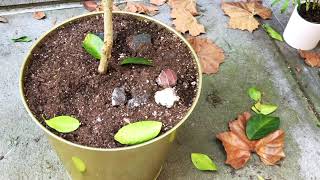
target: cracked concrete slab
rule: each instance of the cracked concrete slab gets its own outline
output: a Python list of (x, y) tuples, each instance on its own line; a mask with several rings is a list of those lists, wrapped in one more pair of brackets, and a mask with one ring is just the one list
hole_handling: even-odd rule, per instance
[[(317, 70), (304, 65), (294, 49), (289, 48), (285, 43), (272, 41), (262, 29), (260, 29), (252, 33), (227, 28), (228, 17), (224, 16), (220, 8), (220, 1), (197, 0), (202, 14), (199, 19), (206, 27), (207, 33), (203, 35), (213, 40), (224, 49), (227, 57), (218, 74), (204, 77), (203, 93), (195, 110), (180, 130), (175, 144), (159, 178), (161, 180), (247, 179), (257, 179), (257, 174), (265, 178), (298, 180), (303, 179), (319, 179), (320, 175), (318, 170), (320, 159), (320, 129), (315, 126), (318, 121), (313, 111), (309, 109), (310, 103), (306, 98), (309, 92), (308, 88), (302, 89), (301, 84), (312, 84), (312, 78), (319, 81), (318, 77), (311, 77)], [(67, 9), (46, 11), (47, 19), (39, 21), (32, 18), (32, 13), (15, 14), (7, 16), (9, 24), (0, 24), (0, 93), (0, 156), (4, 156), (0, 163), (0, 179), (7, 180), (30, 179), (68, 179), (68, 174), (64, 169), (41, 131), (32, 121), (23, 108), (18, 91), (18, 79), (19, 69), (26, 54), (32, 43), (14, 43), (9, 39), (23, 35), (28, 35), (34, 40), (53, 26), (52, 22), (56, 20), (60, 22), (71, 17), (82, 14), (87, 12), (82, 8)], [(262, 164), (257, 156), (253, 155), (245, 168), (236, 171), (224, 164), (226, 156), (222, 144), (214, 137), (217, 133), (227, 130), (227, 122), (243, 112), (248, 111), (253, 103), (246, 94), (247, 89), (252, 86), (256, 86), (263, 91), (263, 99), (268, 102), (278, 104), (279, 108), (275, 114), (281, 118), (281, 127), (286, 133), (286, 145), (285, 149), (286, 157), (278, 166), (267, 166)], [(200, 172), (193, 167), (190, 158), (191, 152), (198, 152), (205, 153), (212, 157), (219, 167), (218, 172)], [(165, 5), (160, 7), (160, 13), (154, 17), (170, 25), (169, 7)], [(267, 22), (280, 29), (282, 24), (289, 18), (286, 14), (283, 19), (275, 18)], [(300, 80), (294, 72), (294, 66), (297, 62), (302, 67), (303, 71)], [(315, 82), (314, 87), (314, 96), (310, 95), (309, 99), (317, 105), (314, 101), (318, 98), (316, 89), (320, 87)], [(216, 102), (209, 98), (214, 96), (221, 100)]]

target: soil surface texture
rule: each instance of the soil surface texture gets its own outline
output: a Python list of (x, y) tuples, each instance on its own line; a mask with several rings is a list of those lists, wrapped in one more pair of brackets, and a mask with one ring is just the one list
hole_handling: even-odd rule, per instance
[[(144, 120), (157, 120), (163, 122), (162, 133), (166, 132), (176, 125), (185, 115), (190, 108), (196, 95), (198, 81), (197, 68), (191, 52), (183, 42), (175, 35), (163, 27), (147, 20), (139, 19), (133, 16), (116, 14), (113, 18), (114, 44), (112, 51), (112, 57), (109, 63), (107, 75), (100, 75), (97, 70), (99, 62), (86, 52), (82, 46), (82, 42), (88, 33), (103, 33), (103, 16), (99, 15), (83, 18), (73, 23), (65, 25), (56, 32), (46, 36), (32, 53), (31, 60), (25, 75), (24, 90), (28, 106), (38, 120), (52, 132), (65, 139), (75, 143), (92, 147), (112, 148), (125, 146), (116, 142), (113, 137), (121, 127), (129, 123)], [(175, 89), (180, 99), (172, 108), (167, 108), (156, 103), (154, 97), (155, 92), (164, 89), (155, 82), (162, 69), (169, 68), (176, 72), (178, 79)], [(60, 133), (45, 125), (44, 118), (48, 119), (62, 115), (67, 115), (75, 117), (81, 122), (81, 126), (75, 131), (70, 133)], [(153, 60), (153, 66), (137, 65), (120, 65), (121, 60), (126, 57), (143, 57)], [(115, 88), (124, 89), (126, 99), (125, 103), (116, 106), (112, 106), (112, 94)]]
[(313, 8), (314, 5), (311, 1), (310, 6), (310, 7), (308, 11), (307, 10), (306, 5), (305, 3), (301, 5), (301, 6), (298, 12), (300, 13), (298, 14), (306, 20), (312, 23), (320, 24), (320, 4), (316, 6), (318, 7), (317, 8)]

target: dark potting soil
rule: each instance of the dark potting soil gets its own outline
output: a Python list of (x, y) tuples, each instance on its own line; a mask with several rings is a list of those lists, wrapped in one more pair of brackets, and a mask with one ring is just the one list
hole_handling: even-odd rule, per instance
[[(186, 114), (193, 102), (196, 95), (198, 79), (197, 70), (192, 54), (187, 47), (178, 37), (161, 26), (146, 20), (139, 20), (132, 16), (124, 15), (113, 15), (114, 37), (114, 46), (112, 50), (112, 57), (109, 63), (107, 75), (100, 75), (97, 71), (99, 62), (87, 53), (82, 47), (82, 43), (87, 33), (96, 33), (103, 32), (103, 18), (101, 14), (96, 16), (84, 18), (75, 23), (66, 25), (54, 33), (46, 37), (32, 53), (31, 62), (26, 71), (25, 78), (24, 90), (28, 106), (38, 120), (52, 132), (65, 139), (75, 143), (92, 147), (111, 148), (124, 146), (115, 141), (113, 137), (118, 130), (129, 122), (134, 122), (147, 119), (163, 121), (162, 134), (176, 125)], [(169, 68), (176, 72), (178, 79), (175, 88), (180, 99), (173, 107), (169, 109), (156, 103), (154, 99), (155, 92), (164, 89), (157, 85), (156, 78), (164, 68)], [(62, 115), (69, 115), (75, 117), (81, 122), (81, 126), (75, 131), (70, 133), (60, 133), (45, 125), (44, 118), (48, 119)], [(138, 107), (129, 107), (128, 103), (116, 107), (112, 106), (112, 92), (117, 87), (124, 87), (128, 99), (146, 97), (146, 102)], [(129, 41), (132, 35), (149, 34), (152, 45), (133, 50)], [(125, 57), (143, 57), (153, 60), (153, 66), (135, 65), (120, 66), (120, 61)]]
[(304, 18), (307, 22), (308, 21), (312, 23), (315, 23), (320, 24), (320, 5), (319, 3), (318, 8), (313, 9), (312, 6), (313, 8), (313, 4), (311, 1), (310, 6), (310, 8), (307, 12), (306, 8), (306, 4), (302, 4), (299, 10), (298, 11), (300, 16)]

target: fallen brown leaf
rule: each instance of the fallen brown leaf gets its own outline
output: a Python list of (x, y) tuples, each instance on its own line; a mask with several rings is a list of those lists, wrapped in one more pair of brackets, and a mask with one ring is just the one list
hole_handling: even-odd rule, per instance
[(98, 5), (96, 1), (92, 0), (87, 0), (83, 1), (83, 4), (84, 8), (91, 12), (96, 10), (98, 7)]
[(312, 67), (320, 67), (320, 53), (313, 52), (309, 51), (305, 51), (299, 50), (299, 53), (302, 58), (304, 58), (306, 64), (307, 64)]
[(40, 11), (36, 12), (33, 13), (33, 18), (34, 18), (38, 20), (44, 19), (46, 16), (44, 12)]
[(284, 130), (278, 130), (259, 140), (255, 141), (250, 141), (247, 137), (245, 131), (245, 126), (250, 117), (250, 113), (246, 112), (241, 115), (239, 115), (237, 119), (233, 121), (229, 122), (229, 127), (230, 131), (220, 133), (216, 136), (222, 142), (226, 152), (227, 156), (226, 164), (230, 164), (233, 168), (238, 169), (244, 167), (247, 162), (250, 158), (252, 152), (256, 152), (259, 156), (262, 162), (267, 165), (274, 165), (280, 160), (285, 157), (283, 150), (284, 146)]
[(143, 3), (138, 3), (128, 2), (125, 8), (125, 11), (137, 13), (141, 13), (146, 14), (152, 16), (153, 16), (159, 13), (158, 11), (159, 11), (158, 7), (157, 7), (153, 5), (147, 5)]
[[(96, 11), (103, 11), (103, 5), (99, 4), (96, 8)], [(120, 11), (119, 7), (113, 4), (112, 10), (115, 11)]]
[(0, 23), (8, 23), (8, 22), (7, 18), (0, 16)]
[(251, 152), (253, 149), (252, 147), (254, 143), (248, 140), (245, 133), (245, 124), (250, 117), (250, 113), (246, 112), (241, 115), (239, 115), (237, 119), (233, 121), (229, 122), (229, 125), (230, 131), (221, 133), (217, 135), (217, 138), (221, 141), (222, 141), (224, 147), (227, 153), (227, 157), (226, 164), (230, 164), (233, 168), (238, 169), (243, 167), (250, 158), (251, 154)]
[(195, 17), (194, 18), (190, 12), (183, 9), (176, 9), (171, 12), (171, 16), (176, 18), (173, 21), (174, 26), (175, 24), (175, 29), (180, 32), (185, 33), (188, 31), (192, 36), (197, 36), (201, 34), (201, 33), (205, 33), (205, 30), (203, 25), (198, 23), (197, 19)]
[(259, 1), (254, 1), (252, 2), (226, 2), (222, 3), (222, 8), (225, 14), (229, 16), (230, 18), (229, 23), (229, 27), (233, 29), (236, 29), (247, 30), (251, 32), (259, 27), (259, 23), (255, 18), (254, 16), (257, 15), (264, 19), (270, 19), (272, 15), (272, 11), (268, 8), (264, 7)]
[(255, 151), (259, 156), (262, 162), (267, 165), (274, 165), (280, 160), (285, 157), (284, 151), (283, 150), (284, 146), (284, 142), (285, 134), (283, 130), (278, 130), (261, 139), (256, 143), (255, 147)]
[(155, 5), (160, 6), (164, 4), (164, 2), (165, 4), (167, 0), (150, 0), (150, 3)]
[[(176, 9), (183, 9), (191, 13), (193, 16), (198, 15), (198, 13), (196, 7), (196, 0), (169, 0), (168, 3), (170, 7), (171, 7), (173, 11)], [(176, 17), (171, 17), (174, 18)], [(174, 12), (173, 14), (175, 14)]]
[(219, 68), (219, 65), (224, 62), (224, 58), (225, 58), (223, 49), (222, 49), (215, 44), (210, 40), (205, 38), (201, 38), (189, 37), (188, 40), (190, 44), (191, 44), (198, 56), (199, 57), (202, 68), (203, 73), (210, 74), (217, 73)]

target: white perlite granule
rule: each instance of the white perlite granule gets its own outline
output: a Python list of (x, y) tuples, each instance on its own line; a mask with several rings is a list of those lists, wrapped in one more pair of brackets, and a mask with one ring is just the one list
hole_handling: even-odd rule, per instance
[(174, 103), (180, 99), (179, 96), (177, 96), (174, 88), (167, 88), (156, 92), (154, 98), (155, 96), (155, 101), (156, 103), (166, 107), (169, 108), (171, 108), (174, 104)]

